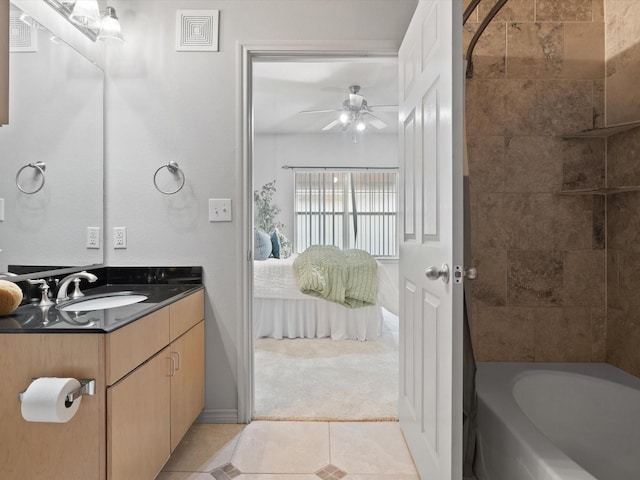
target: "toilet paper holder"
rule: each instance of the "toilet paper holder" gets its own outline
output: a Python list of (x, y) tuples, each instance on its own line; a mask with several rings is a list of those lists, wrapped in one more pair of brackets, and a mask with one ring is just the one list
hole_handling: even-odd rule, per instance
[[(71, 392), (67, 394), (65, 401), (65, 406), (70, 407), (77, 398), (84, 395), (88, 395), (92, 396), (95, 395), (96, 389), (96, 383), (95, 379), (79, 379), (81, 386)], [(23, 398), (25, 392), (19, 392), (17, 396), (19, 402), (22, 402)], [(31, 380), (36, 380), (35, 378)]]

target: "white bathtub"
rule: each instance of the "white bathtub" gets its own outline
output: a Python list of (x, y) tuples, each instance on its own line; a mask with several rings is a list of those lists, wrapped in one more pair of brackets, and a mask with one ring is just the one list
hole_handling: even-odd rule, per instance
[(478, 446), (475, 469), (478, 480), (640, 480), (640, 380), (608, 364), (564, 363), (479, 363), (477, 375), (478, 409)]

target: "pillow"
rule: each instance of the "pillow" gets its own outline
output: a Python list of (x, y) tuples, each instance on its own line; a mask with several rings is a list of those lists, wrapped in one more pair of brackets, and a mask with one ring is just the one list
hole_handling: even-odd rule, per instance
[(272, 256), (275, 258), (288, 258), (292, 253), (292, 247), (291, 243), (284, 234), (283, 234), (277, 229), (271, 234), (272, 252)]
[(254, 260), (266, 260), (271, 255), (272, 251), (272, 243), (269, 234), (260, 229), (256, 229), (254, 233)]

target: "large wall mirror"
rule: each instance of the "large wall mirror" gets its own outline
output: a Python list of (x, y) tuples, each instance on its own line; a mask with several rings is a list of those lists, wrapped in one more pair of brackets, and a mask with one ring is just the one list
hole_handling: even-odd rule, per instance
[[(3, 173), (0, 177), (0, 272), (7, 272), (11, 265), (54, 267), (86, 266), (103, 263), (103, 99), (104, 71), (62, 40), (59, 31), (55, 35), (17, 6), (20, 2), (11, 5), (10, 90), (9, 125), (0, 128), (0, 155)], [(99, 228), (99, 248), (88, 248), (88, 231), (90, 227)]]

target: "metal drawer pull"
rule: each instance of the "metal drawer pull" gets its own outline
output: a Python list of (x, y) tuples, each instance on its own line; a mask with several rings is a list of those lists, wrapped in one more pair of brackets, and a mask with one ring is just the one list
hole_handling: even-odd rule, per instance
[(168, 357), (171, 361), (171, 371), (169, 375), (171, 377), (173, 377), (175, 375), (176, 371), (176, 362), (173, 356), (171, 354), (170, 357)]
[(172, 356), (174, 353), (176, 354), (178, 359), (177, 368), (176, 370), (179, 371), (181, 368), (181, 352), (177, 351), (176, 352), (172, 352)]

